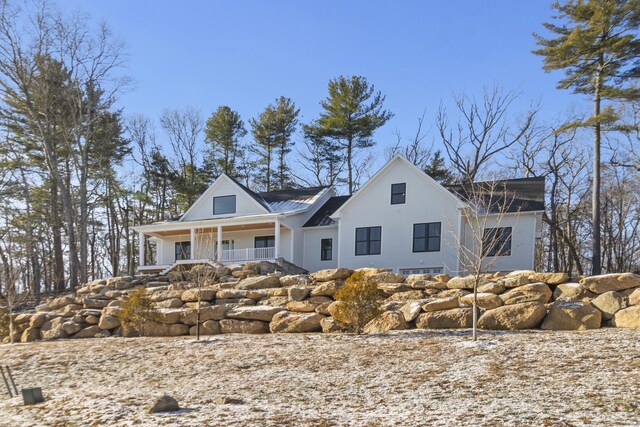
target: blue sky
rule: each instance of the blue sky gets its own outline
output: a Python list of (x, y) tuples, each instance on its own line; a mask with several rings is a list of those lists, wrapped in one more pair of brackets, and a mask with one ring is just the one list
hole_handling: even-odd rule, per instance
[(197, 1), (65, 0), (58, 3), (64, 11), (82, 11), (98, 21), (105, 20), (126, 45), (131, 58), (126, 73), (135, 79), (136, 87), (120, 99), (126, 114), (142, 113), (156, 119), (163, 109), (194, 105), (207, 116), (220, 105), (226, 104), (239, 111), (245, 122), (280, 95), (291, 97), (301, 109), (302, 121), (311, 121), (320, 112), (319, 101), (325, 97), (328, 79), (341, 75), (363, 75), (387, 96), (386, 107), (395, 113), (395, 117), (375, 135), (380, 147), (395, 142), (394, 130), (409, 138), (415, 131), (417, 118), (426, 108), (428, 127), (432, 127), (440, 99), (449, 102), (453, 93), (479, 94), (483, 86), (498, 82), (506, 88), (522, 91), (520, 101), (514, 105), (513, 117), (524, 112), (532, 100), (542, 104), (541, 118), (552, 120), (572, 106), (581, 105), (585, 100), (555, 88), (559, 74), (547, 74), (542, 71), (541, 59), (530, 52), (535, 46), (532, 32), (542, 30), (541, 23), (551, 17), (550, 0), (520, 1), (509, 0), (471, 1)]

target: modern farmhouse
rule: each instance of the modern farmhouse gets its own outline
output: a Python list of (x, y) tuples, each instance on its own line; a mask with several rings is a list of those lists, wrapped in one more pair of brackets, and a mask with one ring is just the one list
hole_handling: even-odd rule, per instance
[[(442, 186), (402, 156), (395, 156), (352, 196), (339, 196), (333, 187), (316, 187), (256, 193), (223, 173), (182, 216), (176, 219), (135, 227), (140, 237), (140, 259), (145, 260), (145, 248), (153, 247), (155, 262), (138, 267), (141, 272), (168, 271), (177, 265), (213, 262), (228, 264), (262, 260), (291, 263), (310, 271), (340, 267), (356, 268), (372, 266), (389, 268), (403, 274), (426, 273), (464, 274), (465, 269), (460, 250), (470, 239), (469, 215), (464, 214), (470, 201), (462, 186)], [(499, 215), (491, 210), (487, 211), (484, 232), (497, 237), (501, 245), (494, 255), (491, 270), (533, 269), (536, 240), (540, 235), (544, 205), (544, 178), (528, 178), (500, 181), (512, 197), (513, 204)]]

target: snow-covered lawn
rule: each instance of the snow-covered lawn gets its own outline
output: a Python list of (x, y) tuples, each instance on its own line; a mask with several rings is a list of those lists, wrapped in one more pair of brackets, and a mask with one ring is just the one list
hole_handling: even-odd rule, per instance
[[(0, 346), (0, 363), (11, 365), (19, 386), (42, 386), (46, 401), (36, 406), (22, 407), (20, 398), (9, 399), (6, 394), (0, 396), (0, 426), (113, 426), (117, 425), (254, 426), (327, 426), (512, 425), (516, 426), (636, 425), (640, 424), (640, 330), (602, 329), (585, 332), (558, 332), (530, 331), (518, 333), (483, 332), (479, 344), (469, 342), (469, 331), (407, 331), (375, 336), (355, 336), (335, 334), (253, 335), (211, 336), (198, 343), (190, 338), (117, 338), (55, 341)], [(185, 409), (176, 413), (148, 415), (145, 408), (158, 396), (165, 392), (176, 398)], [(243, 403), (221, 403), (223, 397), (241, 399)]]

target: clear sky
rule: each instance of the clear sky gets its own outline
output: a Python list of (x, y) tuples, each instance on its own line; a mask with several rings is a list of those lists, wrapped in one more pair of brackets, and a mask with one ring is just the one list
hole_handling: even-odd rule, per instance
[(559, 75), (542, 72), (541, 59), (530, 52), (535, 46), (532, 32), (542, 30), (541, 22), (551, 18), (550, 0), (342, 1), (281, 1), (109, 0), (58, 0), (64, 11), (83, 11), (98, 21), (104, 20), (127, 45), (130, 59), (126, 73), (135, 79), (136, 87), (120, 99), (126, 114), (143, 113), (155, 119), (163, 109), (191, 105), (201, 109), (206, 117), (220, 105), (226, 104), (239, 111), (245, 122), (280, 95), (291, 97), (301, 109), (302, 121), (311, 121), (319, 112), (318, 102), (326, 96), (328, 79), (341, 75), (363, 75), (387, 96), (386, 107), (395, 113), (395, 117), (375, 135), (380, 146), (394, 143), (396, 129), (408, 138), (415, 131), (417, 118), (426, 108), (428, 125), (433, 126), (435, 113), (441, 98), (449, 102), (453, 93), (479, 94), (483, 86), (499, 82), (506, 88), (522, 91), (521, 99), (514, 107), (514, 115), (524, 112), (531, 101), (541, 101), (543, 118), (551, 120), (572, 106), (585, 102), (577, 96), (554, 89)]

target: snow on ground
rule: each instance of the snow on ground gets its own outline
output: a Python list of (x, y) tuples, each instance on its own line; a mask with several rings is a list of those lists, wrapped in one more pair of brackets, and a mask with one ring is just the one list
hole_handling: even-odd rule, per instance
[[(406, 331), (374, 336), (328, 334), (220, 335), (196, 342), (191, 338), (116, 338), (54, 341), (0, 346), (0, 363), (11, 365), (19, 387), (42, 386), (46, 401), (36, 406), (21, 406), (21, 399), (0, 395), (0, 426), (387, 426), (408, 425), (494, 426), (499, 425), (524, 426), (640, 425), (640, 330), (602, 329), (584, 332), (481, 332), (480, 343), (470, 343), (470, 331)], [(176, 398), (185, 409), (176, 413), (148, 415), (145, 408), (164, 391)], [(222, 404), (219, 398), (243, 399), (241, 404)]]

